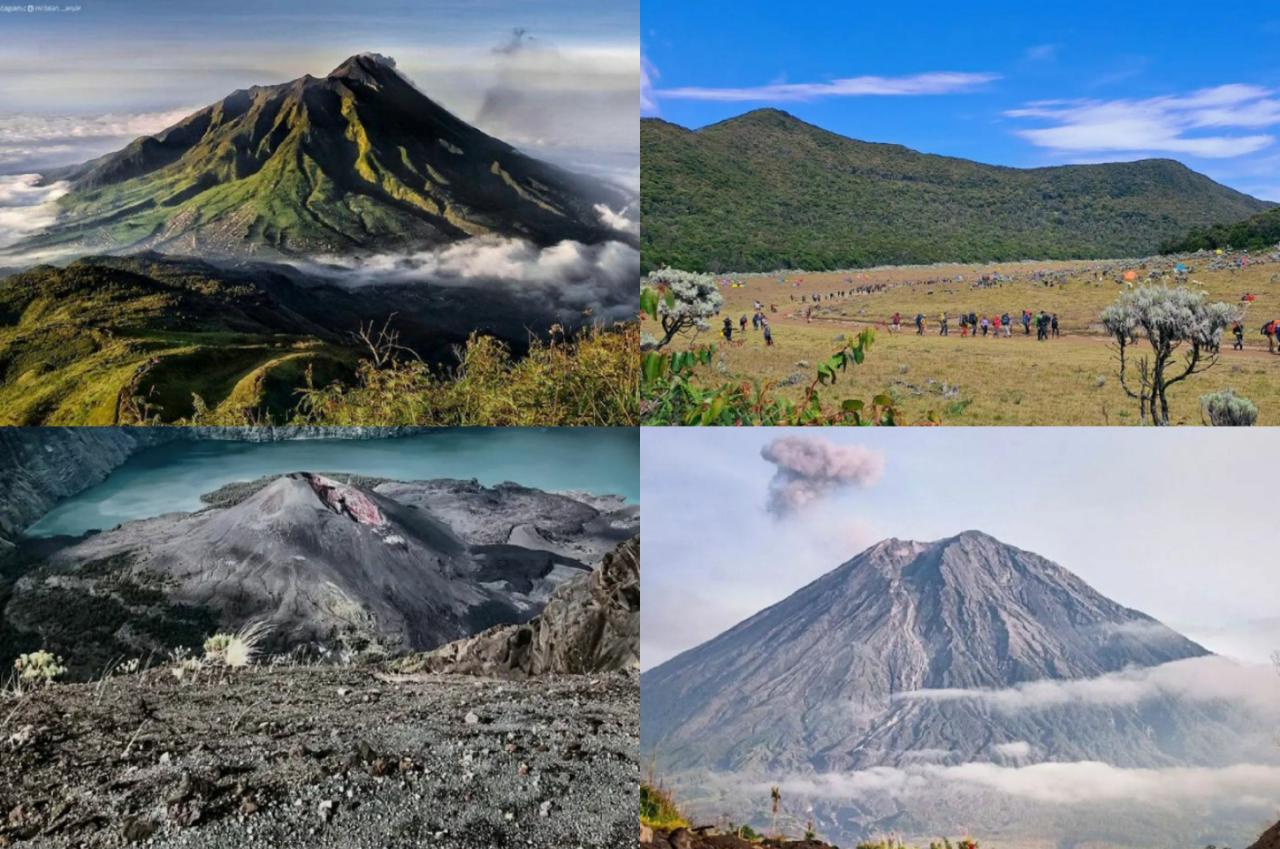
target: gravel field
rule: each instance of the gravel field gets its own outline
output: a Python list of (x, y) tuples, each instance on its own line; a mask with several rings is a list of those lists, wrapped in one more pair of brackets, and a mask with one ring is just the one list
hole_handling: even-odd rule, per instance
[(199, 847), (237, 849), (290, 847), (480, 849), (492, 847), (616, 847), (636, 845), (639, 676), (629, 673), (505, 680), (434, 674), (395, 676), (367, 668), (299, 667), (249, 670), (179, 681), (166, 668), (110, 678), (101, 684), (58, 685), (19, 697), (0, 697), (0, 847)]

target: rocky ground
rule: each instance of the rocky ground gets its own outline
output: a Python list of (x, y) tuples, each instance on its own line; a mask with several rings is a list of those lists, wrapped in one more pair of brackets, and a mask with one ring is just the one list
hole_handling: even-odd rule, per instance
[(767, 838), (758, 842), (750, 842), (735, 835), (719, 833), (713, 828), (662, 830), (641, 828), (639, 849), (763, 849), (838, 849), (834, 846), (818, 840), (794, 840)]
[(110, 678), (99, 684), (57, 685), (18, 697), (0, 697), (0, 847), (207, 847), (211, 849), (278, 847), (485, 849), (492, 847), (618, 847), (635, 845), (638, 779), (638, 676), (627, 673), (506, 680), (434, 674), (390, 675), (368, 668), (257, 668), (179, 681), (166, 668)]

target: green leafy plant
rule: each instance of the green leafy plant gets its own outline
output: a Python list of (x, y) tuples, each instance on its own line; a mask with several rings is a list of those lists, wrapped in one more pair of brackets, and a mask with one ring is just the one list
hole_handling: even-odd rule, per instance
[[(876, 336), (869, 328), (841, 342), (840, 347), (817, 365), (812, 379), (799, 403), (776, 395), (772, 382), (722, 382), (705, 385), (699, 372), (713, 365), (717, 349), (712, 345), (692, 345), (683, 351), (665, 351), (667, 341), (654, 343), (641, 356), (641, 414), (644, 425), (900, 425), (902, 415), (892, 397), (885, 392), (874, 396), (870, 402), (854, 398), (830, 401), (824, 397), (827, 389), (835, 386), (851, 367), (863, 364)], [(674, 288), (660, 291), (645, 287), (640, 299), (645, 318), (660, 320), (660, 306), (676, 298), (677, 306), (668, 308), (679, 312), (678, 295)], [(924, 423), (939, 423), (932, 412)]]
[(44, 650), (29, 653), (22, 654), (14, 661), (14, 668), (20, 683), (27, 683), (35, 685), (49, 685), (66, 673), (66, 668), (61, 657)]

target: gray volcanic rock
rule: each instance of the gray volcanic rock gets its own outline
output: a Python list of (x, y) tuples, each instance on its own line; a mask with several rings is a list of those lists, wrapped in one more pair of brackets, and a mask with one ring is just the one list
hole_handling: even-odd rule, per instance
[(912, 691), (949, 688), (999, 688), (1046, 679), (1077, 679), (1209, 654), (1205, 650), (1146, 615), (1114, 603), (1056, 564), (975, 531), (932, 543), (886, 540), (719, 636), (645, 673), (642, 678), (642, 745), (670, 768), (852, 769), (908, 762), (920, 753), (944, 753), (956, 763), (988, 754), (990, 745), (1027, 739), (1052, 755), (1157, 765), (1190, 756), (1192, 749), (1209, 757), (1217, 740), (1196, 742), (1177, 732), (1202, 719), (1191, 706), (1164, 705), (1068, 714), (1044, 710), (1005, 719), (974, 701), (935, 701), (899, 698)]
[[(396, 651), (431, 649), (497, 625), (522, 623), (538, 614), (559, 586), (584, 573), (616, 544), (613, 524), (598, 509), (566, 497), (507, 484), (490, 490), (472, 482), (434, 481), (369, 489), (306, 472), (277, 477), (246, 496), (190, 514), (170, 514), (133, 522), (76, 540), (32, 540), (23, 554), (45, 564), (17, 580), (3, 615), (11, 627), (55, 645), (76, 645), (66, 653), (82, 665), (93, 662), (93, 651), (162, 650), (173, 641), (190, 645), (203, 622), (231, 630), (257, 620), (271, 624), (273, 649), (317, 646)], [(509, 536), (512, 527), (529, 528), (540, 539), (554, 539), (561, 550), (477, 541), (474, 527), (456, 531), (446, 517), (423, 505), (447, 502), (450, 491), (471, 498), (470, 520)]]
[(404, 670), (496, 674), (507, 676), (535, 676), (549, 673), (576, 674), (637, 669), (639, 664), (639, 613), (640, 607), (639, 562), (640, 539), (636, 536), (605, 557), (600, 566), (588, 575), (578, 577), (557, 588), (541, 614), (526, 624), (496, 627), (474, 637), (458, 641), (429, 653), (405, 659), (400, 665)]

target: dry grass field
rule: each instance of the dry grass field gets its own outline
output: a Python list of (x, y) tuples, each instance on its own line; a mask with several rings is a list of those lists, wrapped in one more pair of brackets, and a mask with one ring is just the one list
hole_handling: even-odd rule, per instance
[[(799, 399), (813, 376), (812, 365), (838, 347), (838, 338), (873, 325), (878, 334), (866, 362), (840, 381), (833, 397), (866, 397), (887, 390), (912, 422), (935, 410), (946, 425), (1136, 425), (1139, 407), (1120, 388), (1110, 341), (1099, 324), (1099, 313), (1124, 290), (1127, 271), (1136, 274), (1134, 285), (1149, 281), (1202, 288), (1211, 299), (1243, 304), (1246, 293), (1255, 296), (1245, 307), (1245, 351), (1233, 351), (1228, 333), (1218, 365), (1178, 385), (1171, 393), (1171, 419), (1178, 424), (1201, 424), (1199, 395), (1229, 387), (1257, 403), (1260, 424), (1280, 424), (1280, 356), (1270, 354), (1260, 327), (1271, 318), (1280, 318), (1280, 255), (1250, 257), (1242, 269), (1234, 256), (1201, 255), (1176, 259), (1028, 262), (984, 266), (940, 265), (875, 268), (850, 272), (735, 275), (719, 277), (725, 304), (711, 331), (698, 340), (718, 342), (717, 379), (770, 380), (781, 395)], [(1058, 314), (1062, 336), (1042, 342), (1015, 323), (1011, 337), (962, 337), (959, 314), (973, 312), (989, 318), (1007, 312), (1016, 319), (1024, 309)], [(768, 348), (758, 330), (738, 331), (740, 316), (751, 317), (755, 301), (763, 302), (775, 342)], [(726, 346), (718, 331), (724, 316), (734, 319), (734, 341)], [(926, 316), (924, 336), (918, 336), (911, 322), (918, 311)], [(950, 316), (948, 337), (939, 336), (939, 319), (944, 310)], [(902, 315), (902, 330), (891, 334), (888, 321), (896, 311)], [(1173, 268), (1179, 260), (1190, 269), (1180, 276)], [(1133, 352), (1141, 354), (1147, 343), (1141, 339)]]

